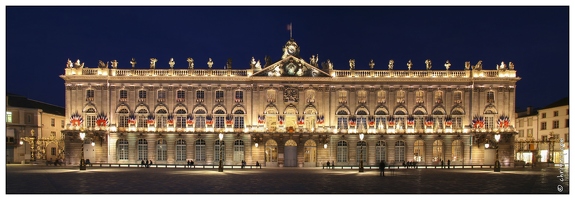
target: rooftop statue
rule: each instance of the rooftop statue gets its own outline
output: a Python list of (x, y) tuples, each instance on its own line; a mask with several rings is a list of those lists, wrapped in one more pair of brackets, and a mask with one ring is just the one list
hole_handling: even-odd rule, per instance
[(350, 70), (354, 70), (355, 68), (355, 60), (353, 59), (351, 59), (349, 60)]
[(318, 58), (320, 56), (315, 57), (317, 56), (313, 55), (312, 56), (310, 59), (310, 64), (314, 66), (317, 66)]
[(135, 68), (136, 63), (137, 63), (135, 59), (136, 58), (132, 58), (132, 60), (130, 62), (132, 66), (132, 68)]
[(407, 64), (408, 69), (409, 71), (412, 67), (412, 65), (413, 65), (411, 60), (409, 60)]
[(194, 61), (190, 56), (187, 60), (188, 64), (189, 64), (188, 68), (191, 69), (195, 68), (194, 67), (194, 62), (193, 64)]
[(175, 64), (175, 60), (174, 62), (173, 58), (170, 58), (169, 64), (171, 69), (172, 67), (172, 70)]
[(266, 67), (272, 64), (271, 61), (271, 60), (270, 56), (266, 55), (264, 61), (265, 61), (265, 65), (264, 66)]
[(99, 60), (99, 62), (98, 67), (101, 68), (108, 68), (108, 64), (103, 62), (104, 61)]
[(394, 60), (389, 60), (388, 67), (389, 70), (393, 70), (394, 64)]
[(254, 69), (256, 62), (254, 57), (252, 57), (250, 63), (250, 68), (253, 69)]
[(155, 64), (157, 61), (157, 59), (155, 58), (150, 58), (150, 67), (151, 69), (155, 69)]
[(70, 59), (68, 59), (66, 65), (67, 68), (72, 68), (73, 67), (73, 63), (72, 62)]
[(371, 59), (369, 65), (371, 70), (372, 68), (372, 71), (375, 65), (375, 61), (374, 63), (373, 59)]
[(506, 66), (504, 62), (502, 60), (501, 65), (498, 66), (498, 69), (505, 70), (506, 70)]
[(333, 63), (331, 63), (331, 62), (328, 58), (327, 62), (328, 68), (329, 70), (333, 70)]
[(262, 69), (261, 67), (260, 60), (258, 60), (255, 65), (255, 69), (258, 71)]
[(446, 70), (450, 70), (449, 69), (451, 65), (448, 59), (444, 65), (446, 68)]
[(470, 61), (466, 61), (465, 64), (465, 69), (468, 70), (470, 69)]
[(80, 63), (80, 61), (78, 58), (76, 62), (74, 65), (74, 67), (79, 68), (83, 68), (84, 64), (85, 63)]
[(209, 70), (210, 68), (211, 70), (213, 63), (213, 62), (211, 58), (209, 58), (208, 62), (207, 62)]
[(116, 69), (117, 68), (117, 64), (118, 64), (117, 60), (113, 60), (111, 61), (112, 65), (112, 68)]
[(232, 69), (232, 60), (233, 59), (229, 58), (228, 57), (226, 65), (226, 69)]
[(473, 66), (473, 69), (476, 70), (482, 70), (482, 62), (480, 59), (477, 64)]
[(430, 59), (428, 59), (425, 61), (426, 67), (427, 70), (431, 70), (432, 66), (432, 63)]
[(514, 70), (514, 64), (511, 62), (509, 62), (509, 68), (510, 70)]

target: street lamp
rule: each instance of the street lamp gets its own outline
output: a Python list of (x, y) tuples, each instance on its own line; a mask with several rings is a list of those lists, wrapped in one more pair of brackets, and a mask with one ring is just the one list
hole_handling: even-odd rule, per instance
[(223, 133), (219, 133), (219, 165), (218, 172), (223, 172), (223, 168), (222, 153), (222, 145)]
[(500, 165), (498, 153), (498, 145), (499, 147), (498, 143), (500, 139), (500, 134), (495, 134), (496, 146), (495, 144), (496, 150), (496, 159), (494, 168), (494, 172), (500, 172), (501, 167)]
[[(25, 162), (26, 158), (26, 151), (27, 151), (25, 146), (24, 146), (25, 152), (24, 156), (24, 160), (23, 160), (22, 164), (25, 164), (26, 160)], [(24, 143), (21, 139), (19, 143), (21, 144), (19, 145), (23, 145), (25, 144)]]
[(548, 142), (548, 152), (549, 152), (547, 164), (548, 164), (548, 167), (550, 163), (553, 163), (553, 156), (554, 144), (554, 140), (553, 133), (552, 131), (549, 135)]
[(359, 172), (364, 172), (363, 161), (363, 141), (364, 135), (362, 132), (360, 135), (359, 133), (360, 142), (360, 146), (361, 144), (360, 149), (361, 149), (360, 152), (360, 159)]
[(84, 158), (84, 142), (85, 134), (84, 132), (80, 132), (79, 134), (82, 141), (82, 146), (81, 151), (82, 149), (81, 155), (80, 166), (80, 170), (86, 170), (86, 166)]

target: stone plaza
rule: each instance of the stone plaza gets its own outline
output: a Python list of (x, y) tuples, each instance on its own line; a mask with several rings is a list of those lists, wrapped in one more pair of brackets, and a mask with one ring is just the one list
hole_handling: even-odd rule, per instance
[(133, 167), (90, 167), (86, 170), (79, 171), (79, 167), (7, 164), (6, 169), (6, 194), (379, 194), (383, 195), (390, 194), (569, 194), (569, 175), (568, 167), (564, 168), (540, 166), (536, 168), (504, 168), (499, 172), (484, 168), (464, 169), (406, 169), (402, 168), (393, 170), (386, 169), (384, 177), (380, 177), (378, 169), (367, 169), (362, 174), (356, 169), (289, 168), (227, 169), (219, 173), (216, 169), (201, 169), (152, 167), (148, 168)]

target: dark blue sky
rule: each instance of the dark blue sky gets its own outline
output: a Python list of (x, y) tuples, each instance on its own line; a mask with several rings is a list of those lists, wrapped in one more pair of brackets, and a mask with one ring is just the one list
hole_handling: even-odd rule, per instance
[(548, 6), (544, 7), (495, 7), (491, 6), (447, 7), (434, 6), (414, 7), (389, 6), (385, 7), (326, 7), (322, 6), (304, 7), (211, 7), (203, 6), (173, 7), (169, 6), (157, 7), (22, 7), (6, 6), (6, 91), (64, 107), (64, 81), (58, 76), (64, 73), (66, 61), (80, 59), (89, 68), (97, 67), (98, 61), (119, 60), (118, 68), (130, 68), (129, 60), (133, 57), (138, 63), (136, 68), (148, 69), (150, 57), (157, 57), (157, 68), (169, 68), (168, 61), (173, 57), (176, 62), (175, 68), (187, 68), (186, 58), (193, 57), (196, 68), (207, 68), (205, 64), (210, 56), (214, 62), (214, 68), (223, 68), (227, 59), (231, 58), (235, 69), (249, 68), (249, 62), (252, 56), (262, 61), (267, 54), (275, 61), (281, 57), (282, 47), (290, 37), (285, 25), (293, 22), (293, 37), (301, 48), (301, 56), (307, 60), (314, 54), (319, 54), (319, 63), (330, 59), (336, 69), (349, 69), (348, 60), (354, 57), (357, 69), (367, 69), (370, 59), (374, 59), (376, 69), (385, 69), (390, 58), (395, 60), (395, 70), (406, 70), (406, 63), (410, 58), (414, 63), (412, 70), (425, 70), (425, 59), (432, 59), (434, 69), (444, 69), (443, 64), (447, 59), (452, 63), (451, 70), (463, 70), (465, 61), (475, 62), (482, 60), (484, 69), (492, 70), (502, 61), (514, 63), (520, 80), (517, 84), (516, 104), (521, 110), (528, 106), (542, 107), (567, 96), (569, 91), (569, 7)]

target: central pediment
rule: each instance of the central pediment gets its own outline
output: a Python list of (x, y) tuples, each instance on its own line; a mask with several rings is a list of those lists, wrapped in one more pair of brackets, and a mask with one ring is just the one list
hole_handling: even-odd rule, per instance
[(253, 76), (264, 76), (287, 77), (330, 77), (330, 75), (321, 69), (317, 68), (317, 60), (314, 60), (314, 56), (312, 59), (313, 64), (307, 63), (305, 60), (292, 55), (288, 55), (276, 62), (269, 65), (262, 69), (255, 68)]

